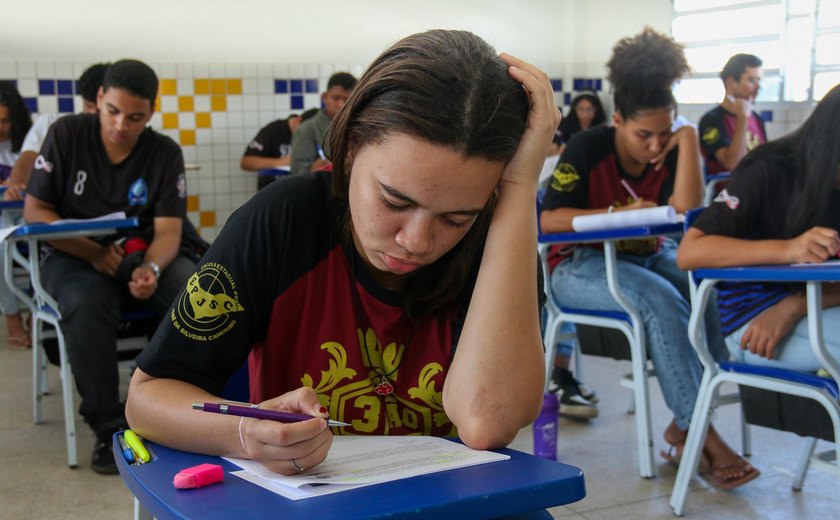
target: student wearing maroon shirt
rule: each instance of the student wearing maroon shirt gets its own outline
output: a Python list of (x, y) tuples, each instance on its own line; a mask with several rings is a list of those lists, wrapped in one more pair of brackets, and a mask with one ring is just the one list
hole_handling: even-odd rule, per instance
[[(574, 216), (671, 204), (679, 213), (697, 207), (702, 203), (703, 185), (696, 131), (689, 125), (671, 133), (676, 106), (671, 84), (689, 70), (681, 47), (675, 41), (648, 28), (637, 36), (618, 41), (607, 65), (614, 92), (615, 110), (612, 127), (599, 127), (578, 134), (571, 140), (559, 162), (544, 199), (541, 217), (542, 230), (547, 233), (571, 231)], [(676, 245), (672, 238), (620, 242), (617, 268), (622, 292), (636, 305), (642, 320), (648, 349), (665, 399), (674, 416), (663, 436), (672, 449), (661, 454), (670, 462), (679, 463), (702, 376), (702, 368), (688, 339), (687, 328), (690, 311), (688, 277), (675, 266)], [(610, 295), (606, 282), (604, 253), (587, 245), (556, 251), (551, 278), (553, 291), (562, 306), (607, 310), (620, 310)], [(705, 448), (708, 479), (727, 490), (754, 478), (759, 473), (732, 450), (710, 427)], [(720, 334), (716, 310), (707, 312), (708, 339), (718, 358), (728, 355)], [(632, 188), (631, 194), (622, 181)]]
[(749, 54), (736, 54), (729, 59), (720, 74), (725, 90), (725, 96), (721, 103), (702, 117), (699, 124), (699, 131), (703, 153), (707, 164), (707, 173), (711, 174), (733, 170), (741, 159), (750, 151), (767, 140), (763, 121), (758, 114), (753, 111), (752, 107), (759, 90), (762, 73), (761, 69), (762, 61), (756, 56)]
[[(334, 120), (328, 135), (333, 171), (283, 178), (258, 193), (231, 217), (143, 354), (131, 382), (127, 410), (130, 425), (147, 438), (181, 449), (257, 460), (275, 472), (290, 475), (321, 463), (328, 454), (333, 434), (458, 435), (471, 448), (503, 447), (540, 412), (544, 379), (543, 347), (540, 339), (535, 200), (539, 172), (559, 116), (546, 74), (519, 59), (501, 54), (473, 34), (460, 31), (431, 31), (403, 38), (374, 61)], [(216, 401), (228, 378), (248, 357), (252, 401), (263, 407), (306, 413), (318, 418), (294, 424), (210, 414), (191, 410), (191, 402)], [(351, 424), (331, 431), (324, 419), (328, 417)]]
[[(817, 263), (836, 257), (840, 248), (840, 135), (837, 124), (840, 119), (840, 86), (835, 86), (821, 101), (801, 128), (792, 134), (757, 148), (742, 160), (727, 187), (698, 218), (681, 243), (678, 260), (683, 269), (764, 264)], [(810, 348), (803, 284), (757, 283), (738, 283), (719, 286), (719, 301), (723, 330), (729, 350), (737, 360), (745, 363), (814, 372), (822, 367)], [(825, 342), (835, 359), (840, 358), (840, 284), (823, 284), (823, 317)]]

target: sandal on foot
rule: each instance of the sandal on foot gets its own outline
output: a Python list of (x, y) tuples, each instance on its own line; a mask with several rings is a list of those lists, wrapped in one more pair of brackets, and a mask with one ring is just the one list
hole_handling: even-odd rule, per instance
[[(660, 456), (673, 466), (679, 467), (682, 457), (685, 445), (684, 441), (674, 444), (670, 444), (668, 451), (660, 450)], [(705, 453), (702, 453), (698, 465), (698, 471), (702, 472), (708, 470), (709, 466), (709, 460)]]
[(20, 336), (9, 336), (7, 346), (11, 350), (26, 350), (31, 348), (32, 344), (31, 340), (29, 336), (24, 334)]
[[(760, 475), (760, 471), (742, 458), (738, 456), (735, 461), (727, 463), (711, 465), (703, 475), (709, 482), (718, 487), (725, 490), (730, 490), (740, 486), (754, 479)], [(726, 471), (733, 469), (737, 469), (744, 472), (743, 476), (728, 478), (725, 475)]]

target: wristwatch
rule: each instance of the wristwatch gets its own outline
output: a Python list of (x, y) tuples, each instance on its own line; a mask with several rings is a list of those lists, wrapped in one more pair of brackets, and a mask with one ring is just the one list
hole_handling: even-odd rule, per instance
[(160, 276), (161, 271), (159, 265), (152, 261), (148, 261), (141, 264), (141, 266), (145, 266), (151, 269), (157, 278), (161, 277)]

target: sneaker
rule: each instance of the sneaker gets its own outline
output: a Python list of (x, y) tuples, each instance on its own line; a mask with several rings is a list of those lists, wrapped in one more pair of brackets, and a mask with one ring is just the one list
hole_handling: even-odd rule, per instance
[(597, 417), (599, 412), (596, 405), (582, 396), (580, 391), (576, 385), (564, 385), (558, 393), (559, 411), (559, 415), (581, 419), (591, 419)]
[(112, 444), (113, 432), (96, 436), (96, 440), (93, 451), (91, 463), (91, 468), (97, 473), (105, 475), (114, 474), (118, 474), (118, 469), (115, 461)]
[(552, 375), (548, 385), (548, 393), (556, 394), (565, 386), (572, 386), (577, 387), (578, 393), (586, 400), (594, 404), (599, 402), (596, 392), (590, 387), (584, 383), (582, 383), (575, 379), (572, 373), (569, 369), (556, 367), (552, 370)]

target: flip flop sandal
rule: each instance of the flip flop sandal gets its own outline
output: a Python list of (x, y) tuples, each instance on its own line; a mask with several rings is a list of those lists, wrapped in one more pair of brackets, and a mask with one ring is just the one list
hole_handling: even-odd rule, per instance
[[(660, 450), (660, 456), (673, 466), (678, 467), (680, 464), (685, 444), (684, 441), (676, 444), (670, 444), (668, 451)], [(705, 453), (702, 452), (698, 466), (698, 471), (702, 472), (708, 470), (709, 466), (709, 460)]]
[[(760, 471), (739, 456), (736, 461), (729, 463), (712, 465), (707, 472), (703, 473), (704, 478), (717, 487), (726, 490), (730, 490), (740, 486), (754, 479), (760, 475)], [(730, 468), (737, 468), (746, 472), (741, 477), (729, 478), (724, 478), (718, 474)]]

